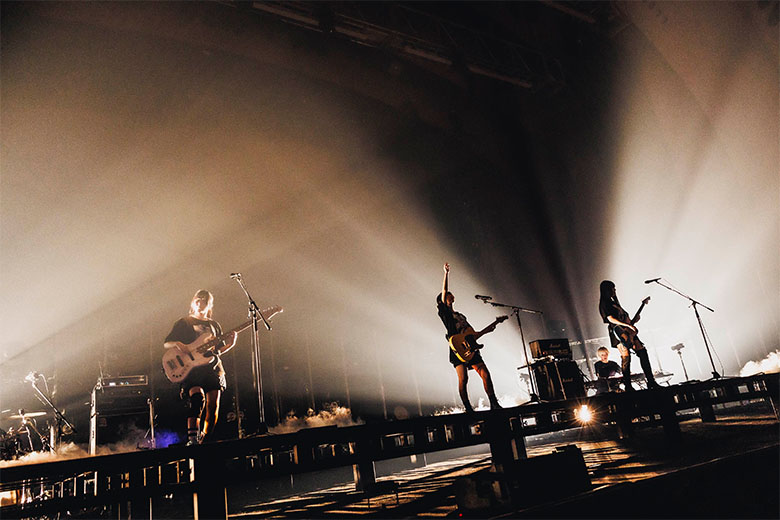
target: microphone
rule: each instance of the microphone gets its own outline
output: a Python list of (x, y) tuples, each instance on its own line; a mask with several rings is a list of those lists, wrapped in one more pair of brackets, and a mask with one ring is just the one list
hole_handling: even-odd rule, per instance
[(479, 295), (475, 295), (475, 299), (481, 300), (484, 302), (494, 299), (490, 296)]
[(24, 380), (32, 383), (33, 382), (42, 375), (38, 372), (33, 371), (29, 373), (28, 373)]
[(231, 273), (230, 276), (231, 279), (240, 279), (242, 275), (240, 274), (242, 273)]
[(660, 277), (658, 278), (651, 279), (649, 280), (645, 280), (644, 283), (647, 284), (653, 283), (656, 282), (662, 278)]

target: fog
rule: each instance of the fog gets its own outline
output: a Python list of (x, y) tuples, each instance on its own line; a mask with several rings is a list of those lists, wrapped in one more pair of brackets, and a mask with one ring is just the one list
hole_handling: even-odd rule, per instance
[[(711, 372), (695, 318), (683, 298), (641, 280), (662, 276), (717, 312), (702, 314), (725, 374), (736, 375), (745, 361), (761, 359), (778, 347), (778, 268), (777, 35), (764, 39), (769, 27), (748, 31), (764, 12), (737, 4), (664, 4), (665, 25), (641, 4), (626, 4), (632, 25), (616, 37), (613, 68), (582, 81), (593, 91), (610, 81), (602, 99), (588, 99), (573, 89), (563, 94), (567, 106), (583, 105), (572, 114), (546, 111), (559, 100), (495, 86), (495, 96), (458, 104), (465, 95), (422, 67), (216, 4), (51, 4), (4, 4), (2, 40), (2, 154), (0, 186), (0, 281), (2, 409), (41, 409), (24, 378), (29, 371), (43, 372), (54, 388), (55, 401), (72, 417), (85, 418), (89, 393), (99, 375), (148, 374), (156, 395), (176, 398), (158, 369), (163, 339), (198, 288), (215, 294), (215, 317), (226, 330), (246, 320), (246, 297), (228, 274), (239, 271), (259, 307), (285, 307), (260, 338), (266, 417), (272, 423), (338, 404), (352, 409), (352, 419), (411, 416), (458, 404), (456, 385), (434, 299), (441, 286), (442, 262), (451, 262), (455, 306), (479, 328), (505, 312), (473, 300), (474, 293), (544, 312), (542, 316), (521, 313), (525, 341), (564, 334), (576, 341), (606, 335), (597, 312), (598, 282), (612, 278), (628, 310), (649, 294), (653, 299), (640, 324), (654, 364), (683, 377), (672, 345), (683, 342), (689, 376), (706, 380)], [(501, 396), (521, 403), (528, 394), (516, 371), (526, 361), (516, 321), (508, 320), (486, 339), (483, 354)], [(250, 334), (245, 331), (226, 360), (230, 390), (222, 409), (228, 412), (236, 389), (248, 416), (253, 414)], [(446, 121), (455, 106), (466, 129), (459, 133)], [(472, 402), (485, 397), (478, 377), (472, 377)], [(587, 115), (593, 111), (605, 122), (596, 134)], [(742, 12), (738, 27), (722, 25)], [(490, 79), (477, 92), (491, 93)]]

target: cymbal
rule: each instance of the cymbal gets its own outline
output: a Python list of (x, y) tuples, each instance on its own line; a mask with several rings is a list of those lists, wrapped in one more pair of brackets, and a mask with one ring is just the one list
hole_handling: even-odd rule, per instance
[(22, 414), (18, 414), (12, 415), (7, 418), (11, 419), (22, 419), (26, 418), (43, 416), (47, 414), (48, 413), (44, 411), (40, 411), (38, 412), (26, 412)]

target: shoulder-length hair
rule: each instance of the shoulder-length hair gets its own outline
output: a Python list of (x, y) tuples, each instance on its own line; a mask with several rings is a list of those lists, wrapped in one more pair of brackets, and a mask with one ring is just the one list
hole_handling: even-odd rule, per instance
[(206, 290), (200, 288), (193, 296), (191, 300), (190, 309), (189, 313), (194, 315), (195, 311), (195, 305), (194, 307), (195, 300), (204, 295), (208, 295), (209, 304), (207, 309), (206, 316), (208, 319), (212, 319), (214, 297), (213, 294)]

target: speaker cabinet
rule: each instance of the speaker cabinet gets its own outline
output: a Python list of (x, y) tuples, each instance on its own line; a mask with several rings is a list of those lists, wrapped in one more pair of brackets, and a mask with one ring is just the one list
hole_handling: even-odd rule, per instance
[(90, 433), (89, 453), (94, 455), (98, 445), (114, 444), (118, 443), (139, 447), (143, 444), (149, 444), (144, 440), (148, 432), (153, 445), (153, 438), (150, 431), (152, 426), (150, 422), (153, 414), (151, 395), (146, 376), (126, 376), (118, 378), (101, 379), (92, 391), (91, 402)]
[(532, 365), (539, 396), (542, 400), (552, 401), (586, 397), (583, 379), (576, 362), (569, 360), (561, 361), (537, 362)]

